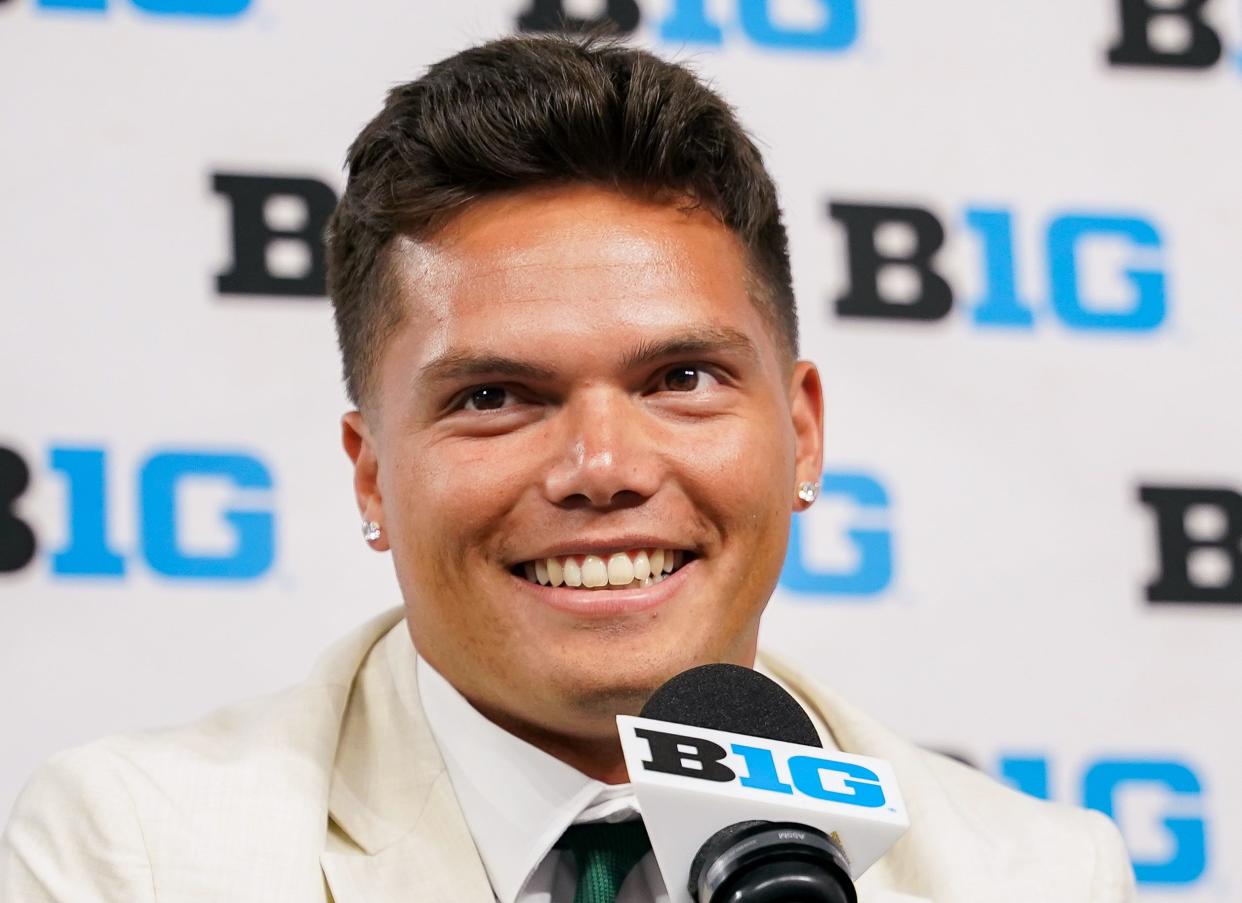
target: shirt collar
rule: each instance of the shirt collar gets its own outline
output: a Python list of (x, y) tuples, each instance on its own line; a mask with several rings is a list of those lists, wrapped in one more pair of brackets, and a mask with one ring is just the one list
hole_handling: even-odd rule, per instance
[(623, 820), (637, 811), (629, 784), (609, 785), (591, 778), (492, 723), (478, 712), (452, 685), (420, 656), (417, 663), (417, 681), (424, 712), (449, 774), (450, 781), (499, 903), (513, 903), (528, 879), (566, 829), (576, 821)]

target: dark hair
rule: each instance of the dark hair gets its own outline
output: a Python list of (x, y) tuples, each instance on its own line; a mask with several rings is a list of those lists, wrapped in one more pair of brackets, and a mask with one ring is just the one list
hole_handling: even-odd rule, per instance
[(684, 67), (601, 37), (517, 36), (470, 48), (431, 66), (423, 77), (390, 90), (383, 110), (363, 129), (348, 151), (348, 183), (327, 228), (328, 278), (349, 397), (357, 405), (369, 396), (374, 369), (387, 338), (402, 319), (398, 292), (388, 284), (386, 250), (394, 235), (428, 236), (473, 200), (498, 192), (561, 183), (588, 183), (704, 207), (737, 235), (750, 256), (751, 293), (791, 358), (797, 351), (797, 329), (786, 238), (774, 185), (757, 150), (726, 103)]

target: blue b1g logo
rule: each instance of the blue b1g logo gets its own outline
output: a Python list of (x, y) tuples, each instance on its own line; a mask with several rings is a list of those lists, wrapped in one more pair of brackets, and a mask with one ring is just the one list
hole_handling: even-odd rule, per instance
[(209, 18), (234, 18), (244, 13), (251, 4), (251, 0), (112, 0), (112, 4), (107, 0), (37, 0), (37, 7), (47, 10), (61, 10), (73, 12), (102, 13), (107, 11), (110, 5), (129, 5), (138, 11), (152, 15)]
[[(167, 578), (238, 581), (258, 578), (270, 569), (275, 557), (275, 516), (269, 499), (273, 484), (270, 468), (259, 458), (249, 453), (192, 449), (155, 451), (139, 463), (134, 481), (135, 549), (127, 555), (118, 548), (112, 532), (113, 522), (109, 488), (112, 468), (107, 450), (98, 447), (60, 446), (50, 448), (47, 465), (62, 481), (65, 499), (63, 544), (49, 554), (52, 574), (65, 578), (123, 578), (132, 560), (139, 558), (154, 572)], [(23, 569), (35, 557), (35, 531), (16, 514), (16, 502), (29, 485), (30, 471), (24, 459), (11, 449), (0, 449), (0, 538), (0, 573)], [(189, 541), (187, 527), (191, 517), (207, 521), (228, 539), (224, 548), (204, 549)], [(204, 490), (223, 491), (227, 501), (213, 511), (189, 504), (188, 499)]]
[[(1154, 219), (1134, 212), (1075, 210), (1054, 214), (1036, 231), (1042, 239), (1038, 253), (1020, 261), (1016, 236), (1020, 219), (1006, 206), (967, 206), (959, 222), (978, 253), (978, 290), (966, 303), (970, 324), (989, 331), (1033, 331), (1044, 322), (1078, 333), (1140, 335), (1158, 330), (1166, 320), (1169, 298), (1164, 236)], [(938, 268), (937, 255), (946, 242), (946, 220), (929, 209), (913, 206), (832, 202), (827, 210), (844, 232), (848, 283), (833, 304), (838, 317), (925, 324), (945, 319), (960, 301), (958, 291)], [(1029, 297), (1019, 288), (1023, 269), (1045, 276), (1046, 298)], [(900, 292), (884, 276), (904, 276)], [(1100, 282), (1112, 284), (1101, 291)]]
[[(860, 472), (827, 472), (822, 475), (820, 501), (817, 507), (793, 518), (786, 558), (779, 585), (788, 592), (799, 595), (872, 597), (884, 591), (892, 582), (894, 569), (894, 543), (889, 521), (890, 498), (884, 484), (875, 476)], [(848, 510), (849, 525), (838, 539), (844, 539), (845, 561), (822, 564), (814, 537), (814, 524), (807, 525), (808, 519), (829, 515), (843, 506)]]
[(634, 729), (635, 736), (647, 741), (650, 754), (641, 766), (648, 771), (722, 783), (738, 782), (741, 786), (761, 791), (791, 795), (797, 794), (820, 800), (868, 808), (884, 807), (887, 801), (880, 777), (872, 770), (860, 764), (804, 754), (781, 756), (780, 768), (789, 776), (786, 781), (778, 769), (777, 755), (771, 748), (731, 742), (729, 749), (706, 738), (643, 727)]
[[(818, 22), (799, 26), (779, 22), (773, 14), (773, 0), (736, 0), (737, 26), (749, 41), (759, 46), (775, 49), (827, 52), (844, 50), (855, 43), (858, 33), (858, 20), (854, 0), (816, 0)], [(658, 25), (659, 36), (663, 41), (707, 45), (720, 45), (724, 43), (724, 24), (708, 13), (708, 0), (675, 0), (668, 15)]]

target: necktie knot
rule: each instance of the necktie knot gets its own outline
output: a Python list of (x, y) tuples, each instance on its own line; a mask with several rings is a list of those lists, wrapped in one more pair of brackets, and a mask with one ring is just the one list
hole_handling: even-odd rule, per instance
[(613, 903), (627, 875), (650, 849), (650, 842), (644, 825), (641, 819), (618, 823), (595, 823), (574, 825), (565, 831), (555, 848), (569, 851), (574, 857), (577, 868), (577, 880), (574, 903)]

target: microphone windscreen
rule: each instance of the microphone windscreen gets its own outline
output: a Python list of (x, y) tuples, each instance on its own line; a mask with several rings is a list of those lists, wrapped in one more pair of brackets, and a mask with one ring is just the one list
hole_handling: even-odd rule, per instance
[(732, 664), (716, 663), (696, 667), (676, 675), (655, 691), (641, 711), (641, 717), (809, 746), (823, 747), (812, 721), (800, 704), (776, 682), (754, 670)]

